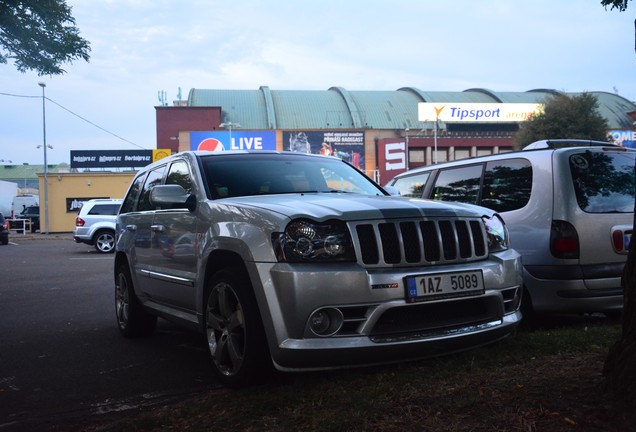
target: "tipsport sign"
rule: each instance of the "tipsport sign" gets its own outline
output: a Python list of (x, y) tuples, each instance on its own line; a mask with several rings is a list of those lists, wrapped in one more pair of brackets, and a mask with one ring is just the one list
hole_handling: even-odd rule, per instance
[(232, 130), (231, 132), (227, 131), (212, 131), (190, 132), (190, 150), (213, 151), (250, 150), (276, 150), (276, 133), (273, 131), (259, 131), (249, 132)]
[(418, 103), (418, 120), (424, 122), (428, 121), (461, 122), (477, 123), (484, 122), (519, 122), (528, 120), (535, 114), (543, 111), (543, 104), (527, 103), (447, 103), (439, 102), (437, 103)]

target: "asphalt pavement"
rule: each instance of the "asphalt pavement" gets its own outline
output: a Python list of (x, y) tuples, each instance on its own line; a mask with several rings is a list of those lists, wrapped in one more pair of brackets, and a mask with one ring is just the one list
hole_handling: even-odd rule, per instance
[(62, 431), (99, 422), (108, 417), (138, 414), (140, 410), (170, 401), (187, 399), (219, 386), (213, 375), (203, 336), (184, 330), (160, 319), (155, 335), (148, 338), (133, 340), (122, 337), (117, 327), (114, 308), (113, 254), (99, 254), (92, 246), (74, 243), (70, 233), (16, 235), (12, 233), (9, 245), (0, 245), (0, 432), (17, 431)]

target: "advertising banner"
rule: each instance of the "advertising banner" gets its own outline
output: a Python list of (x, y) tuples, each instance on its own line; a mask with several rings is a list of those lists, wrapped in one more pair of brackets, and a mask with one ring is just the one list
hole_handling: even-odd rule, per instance
[(378, 165), (380, 180), (383, 185), (384, 185), (395, 176), (407, 170), (406, 155), (406, 145), (405, 141), (396, 141), (389, 139), (381, 139), (378, 144)]
[(313, 131), (309, 132), (297, 131), (292, 132), (283, 131), (283, 150), (296, 152), (329, 155), (338, 157), (350, 163), (360, 170), (364, 170), (364, 132), (352, 131)]
[(71, 151), (71, 168), (132, 168), (143, 167), (153, 162), (153, 150), (88, 150), (86, 151)]
[(191, 150), (214, 151), (241, 150), (276, 150), (276, 133), (273, 131), (256, 131), (248, 132), (231, 130), (231, 132), (227, 131), (212, 131), (190, 132), (190, 140)]
[(529, 103), (449, 103), (439, 102), (437, 103), (418, 103), (418, 121), (425, 121), (464, 122), (474, 123), (489, 122), (516, 122), (525, 121), (535, 113), (540, 112), (543, 108), (543, 104)]
[(614, 143), (625, 147), (632, 148), (636, 148), (636, 131), (628, 130), (610, 130), (609, 133)]

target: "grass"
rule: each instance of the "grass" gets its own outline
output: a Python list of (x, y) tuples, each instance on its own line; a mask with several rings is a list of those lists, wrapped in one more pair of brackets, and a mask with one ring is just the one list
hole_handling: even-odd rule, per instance
[(287, 431), (553, 431), (614, 431), (635, 430), (636, 416), (602, 391), (602, 366), (610, 346), (619, 337), (620, 325), (608, 321), (594, 320), (531, 331), (522, 331), (493, 345), (458, 354), (396, 365), (316, 373), (284, 374), (275, 382), (240, 390), (217, 389), (175, 405), (154, 408), (131, 417), (80, 429), (87, 431)]

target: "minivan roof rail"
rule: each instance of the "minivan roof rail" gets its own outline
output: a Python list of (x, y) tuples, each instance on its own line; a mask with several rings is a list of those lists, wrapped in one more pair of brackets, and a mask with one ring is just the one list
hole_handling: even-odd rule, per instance
[(581, 147), (604, 146), (620, 147), (616, 144), (602, 141), (578, 139), (551, 139), (549, 140), (542, 140), (534, 142), (524, 147), (523, 150), (546, 149), (554, 149), (572, 147)]

